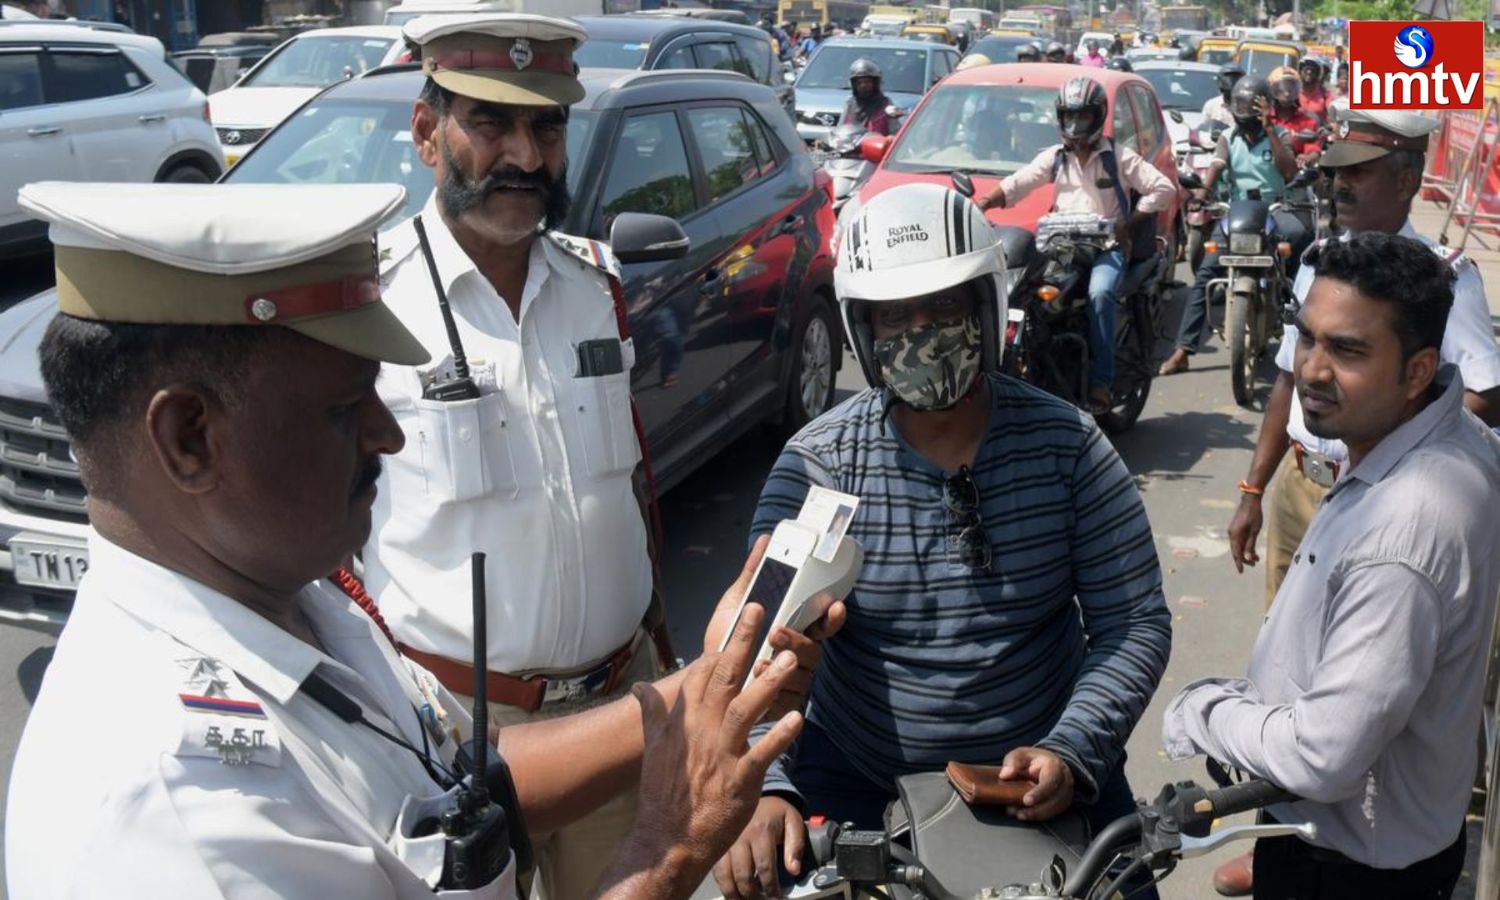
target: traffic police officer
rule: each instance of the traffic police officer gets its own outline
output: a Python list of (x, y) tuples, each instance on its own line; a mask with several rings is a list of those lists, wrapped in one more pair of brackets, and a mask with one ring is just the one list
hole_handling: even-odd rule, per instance
[[(382, 275), (385, 300), (431, 353), (433, 364), (385, 369), (380, 393), (412, 440), (390, 460), (376, 507), (374, 530), (364, 554), (368, 587), (406, 651), (461, 696), (472, 690), (468, 556), (475, 548), (514, 563), (487, 568), (490, 617), (487, 684), (494, 722), (509, 724), (568, 713), (656, 675), (671, 662), (655, 588), (637, 470), (643, 458), (629, 392), (634, 353), (615, 294), (617, 269), (606, 245), (556, 233), (567, 200), (565, 144), (569, 106), (585, 96), (572, 55), (586, 33), (571, 20), (521, 14), (418, 18), (405, 26), (406, 39), (418, 48), (428, 81), (413, 113), (412, 134), (423, 162), (433, 167), (436, 189), (419, 216), (431, 253), (431, 267), (413, 222), (388, 235), (391, 252)], [(634, 817), (633, 797), (624, 796), (562, 832), (536, 836), (538, 886), (550, 900), (573, 900), (595, 885)], [(433, 399), (433, 388), (455, 377), (455, 355), (433, 281), (445, 292), (478, 396), (459, 400)]]
[[(68, 431), (90, 499), (90, 565), (18, 749), (9, 790), (5, 856), (10, 898), (137, 897), (417, 898), (443, 894), (445, 834), (420, 825), (451, 800), (456, 745), (469, 737), (470, 718), (428, 672), (400, 656), (376, 619), (320, 578), (367, 538), (381, 457), (401, 450), (404, 435), (374, 390), (380, 363), (422, 365), (428, 354), (379, 299), (375, 229), (404, 205), (397, 186), (44, 184), (23, 188), (22, 207), (53, 224), (59, 311), (39, 351), (50, 400)], [(772, 738), (746, 749), (747, 730), (799, 675), (789, 653), (739, 693), (763, 616), (757, 608), (735, 629), (728, 652), (701, 661), (618, 702), (503, 737), (527, 817), (558, 822), (641, 780), (642, 822), (620, 846), (603, 897), (686, 897), (750, 817), (769, 761), (796, 735), (796, 714), (772, 727)], [(724, 600), (705, 641), (715, 646), (749, 580), (748, 569)], [(464, 897), (514, 897), (515, 863), (510, 859), (498, 877)]]

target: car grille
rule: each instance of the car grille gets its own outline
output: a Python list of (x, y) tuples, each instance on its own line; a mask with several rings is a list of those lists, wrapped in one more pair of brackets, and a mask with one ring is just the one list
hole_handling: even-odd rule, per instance
[(271, 129), (229, 128), (216, 128), (220, 142), (227, 146), (248, 146), (256, 143)]
[(21, 511), (49, 518), (59, 518), (86, 524), (85, 493), (66, 433), (45, 404), (0, 397), (0, 500)]

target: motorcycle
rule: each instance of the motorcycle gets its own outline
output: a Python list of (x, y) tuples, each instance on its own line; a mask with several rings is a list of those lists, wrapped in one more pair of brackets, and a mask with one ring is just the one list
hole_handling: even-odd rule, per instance
[[(816, 817), (809, 820), (803, 876), (784, 893), (788, 898), (875, 897), (908, 900), (1099, 900), (1113, 897), (1133, 877), (1165, 878), (1181, 860), (1202, 856), (1234, 841), (1289, 835), (1311, 840), (1317, 836), (1316, 825), (1274, 823), (1213, 828), (1215, 819), (1297, 799), (1268, 782), (1254, 779), (1233, 784), (1222, 767), (1210, 760), (1210, 770), (1220, 787), (1208, 790), (1189, 780), (1164, 786), (1155, 799), (1092, 835), (1076, 811), (1036, 825), (1017, 822), (997, 809), (969, 806), (960, 799), (942, 773), (921, 773), (897, 779), (899, 800), (891, 805), (884, 831), (858, 830)], [(711, 878), (693, 897), (719, 897)]]
[(1204, 243), (1206, 252), (1217, 253), (1225, 275), (1208, 281), (1209, 297), (1223, 296), (1225, 304), (1223, 336), (1230, 353), (1231, 389), (1237, 405), (1250, 406), (1256, 382), (1258, 365), (1272, 338), (1278, 336), (1293, 303), (1291, 267), (1292, 245), (1279, 239), (1273, 214), (1285, 210), (1306, 216), (1317, 216), (1317, 199), (1299, 198), (1318, 177), (1317, 169), (1306, 169), (1289, 184), (1283, 200), (1271, 203), (1252, 192), (1250, 197), (1230, 202), (1217, 240)]
[[(820, 141), (812, 152), (813, 157), (833, 179), (834, 202), (833, 207), (836, 216), (845, 204), (873, 174), (876, 165), (862, 156), (861, 143), (869, 133), (864, 126), (854, 123), (843, 123), (833, 129), (826, 141)], [(905, 110), (893, 105), (884, 110), (893, 123), (905, 114)]]
[[(1114, 229), (1111, 221), (1091, 214), (1052, 214), (1040, 219), (1035, 235), (1023, 228), (1004, 226), (996, 228), (1007, 256), (1010, 289), (1005, 365), (1006, 372), (1081, 407), (1086, 405), (1091, 354), (1088, 338), (1090, 325), (1088, 278), (1095, 257), (1113, 247)], [(1131, 262), (1120, 282), (1115, 345), (1115, 374), (1109, 411), (1098, 416), (1101, 426), (1112, 433), (1131, 429), (1145, 406), (1155, 372), (1154, 349), (1159, 330), (1163, 294), (1172, 268), (1165, 239), (1158, 236), (1155, 252), (1148, 258)]]
[[(1214, 147), (1225, 126), (1222, 122), (1206, 120), (1192, 130), (1188, 143), (1191, 149), (1180, 156), (1178, 174), (1181, 187), (1191, 190), (1201, 188), (1207, 175)], [(1184, 233), (1185, 256), (1190, 272), (1196, 272), (1202, 261), (1204, 243), (1212, 236), (1219, 221), (1227, 211), (1227, 205), (1216, 202), (1189, 201), (1184, 219)]]

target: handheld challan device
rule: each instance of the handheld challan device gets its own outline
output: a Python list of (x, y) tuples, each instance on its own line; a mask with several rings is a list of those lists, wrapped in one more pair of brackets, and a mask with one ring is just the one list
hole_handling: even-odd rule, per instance
[(472, 379), (468, 363), (434, 257), (432, 253), (422, 217), (418, 215), (413, 218), (413, 225), (430, 274), (452, 353), (453, 367), (451, 377), (439, 379), (424, 387), (422, 397), (428, 400), (449, 401), (475, 399), (480, 396), (479, 388)]

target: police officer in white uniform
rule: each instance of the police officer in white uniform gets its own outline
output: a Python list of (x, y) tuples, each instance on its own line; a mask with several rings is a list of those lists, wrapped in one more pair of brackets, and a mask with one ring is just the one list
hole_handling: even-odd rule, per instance
[[(91, 563), (21, 741), (9, 786), (5, 867), (12, 900), (60, 897), (421, 898), (443, 887), (445, 836), (419, 826), (450, 802), (456, 748), (471, 720), (429, 673), (400, 656), (376, 619), (320, 578), (366, 540), (382, 456), (401, 450), (403, 434), (374, 390), (381, 362), (418, 366), (428, 354), (379, 299), (375, 229), (404, 204), (396, 186), (45, 184), (23, 188), (22, 207), (53, 224), (59, 308), (39, 351), (49, 399), (69, 432), (89, 498)], [(788, 653), (741, 694), (737, 689), (754, 649), (758, 610), (736, 628), (729, 650), (585, 714), (502, 733), (526, 817), (563, 822), (640, 780), (642, 821), (610, 856), (618, 862), (600, 892), (609, 897), (685, 897), (749, 819), (772, 754), (788, 747), (800, 721), (794, 712), (773, 727), (770, 749), (746, 748), (748, 729), (799, 675)], [(515, 894), (515, 859), (480, 888), (437, 895), (505, 899)], [(706, 641), (716, 644), (748, 579), (725, 596)]]
[[(634, 345), (624, 337), (609, 283), (615, 268), (607, 247), (554, 232), (566, 206), (565, 156), (568, 107), (585, 95), (571, 55), (586, 34), (576, 22), (533, 14), (417, 18), (404, 29), (430, 79), (414, 111), (412, 135), (423, 161), (433, 167), (437, 187), (420, 216), (478, 397), (435, 400), (435, 387), (453, 379), (456, 361), (415, 224), (406, 222), (387, 237), (391, 253), (383, 272), (386, 301), (431, 353), (432, 364), (386, 368), (379, 389), (411, 440), (388, 466), (365, 554), (367, 587), (408, 652), (459, 695), (472, 690), (467, 555), (476, 548), (514, 563), (488, 567), (490, 615), (488, 683), (493, 719), (507, 724), (570, 712), (659, 672), (665, 662), (643, 621), (651, 610), (658, 637), (662, 634), (637, 473), (642, 458), (629, 393)], [(537, 836), (538, 885), (550, 900), (575, 900), (595, 884), (633, 817), (633, 798), (625, 797), (562, 832)], [(594, 348), (587, 371), (580, 360), (584, 348)]]

